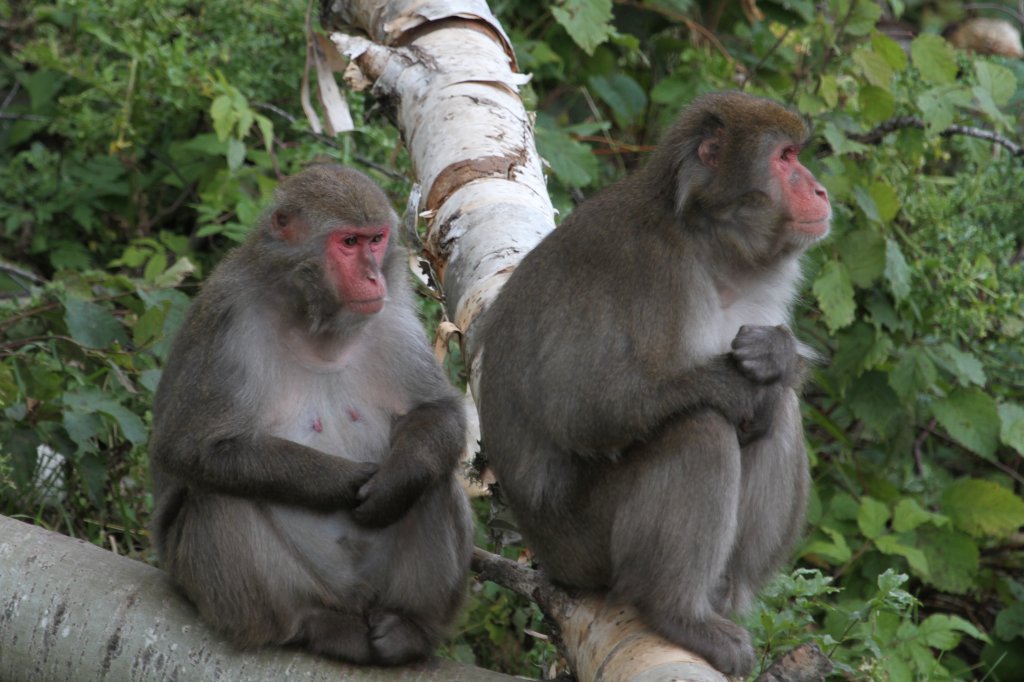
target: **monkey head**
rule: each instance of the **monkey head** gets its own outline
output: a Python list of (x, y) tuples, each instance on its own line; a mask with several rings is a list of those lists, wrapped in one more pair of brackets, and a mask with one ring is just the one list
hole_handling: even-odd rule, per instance
[[(676, 206), (686, 224), (713, 230), (729, 241), (738, 254), (749, 253), (770, 260), (781, 251), (801, 250), (828, 234), (832, 212), (826, 189), (799, 160), (798, 156), (809, 136), (807, 125), (800, 116), (773, 101), (738, 92), (708, 94), (696, 102), (670, 129), (657, 154), (675, 158), (673, 169), (677, 178)], [(651, 165), (664, 167), (664, 162)]]
[(280, 264), (280, 286), (297, 294), (314, 329), (320, 327), (334, 319), (376, 315), (382, 310), (388, 297), (387, 264), (393, 258), (392, 235), (397, 219), (384, 193), (367, 177), (355, 170), (334, 165), (317, 164), (282, 182), (276, 193), (277, 200), (263, 223), (263, 245), (275, 256), (267, 262)]

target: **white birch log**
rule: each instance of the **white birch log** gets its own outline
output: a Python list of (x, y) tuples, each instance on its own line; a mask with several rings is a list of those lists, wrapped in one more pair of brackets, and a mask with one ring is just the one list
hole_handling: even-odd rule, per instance
[(204, 625), (194, 609), (175, 588), (165, 572), (81, 541), (0, 515), (0, 680), (6, 682), (157, 681), (168, 680), (254, 682), (294, 680), (304, 682), (347, 680), (354, 682), (502, 682), (516, 678), (436, 658), (416, 666), (392, 669), (345, 665), (292, 648), (270, 647), (253, 653), (237, 650)]
[[(505, 33), (482, 0), (337, 0), (327, 5), (323, 18), (328, 25), (348, 27), (330, 37), (342, 52), (354, 61), (346, 78), (355, 86), (368, 88), (393, 114), (411, 156), (415, 178), (424, 193), (421, 208), (429, 221), (424, 251), (443, 280), (449, 316), (463, 332), (464, 354), (470, 365), (471, 386), (477, 385), (479, 349), (472, 327), (523, 256), (554, 228), (553, 213), (534, 142), (532, 124), (517, 91), (526, 78), (515, 72), (514, 54)], [(631, 608), (610, 605), (595, 597), (574, 601), (552, 588), (558, 598), (537, 600), (560, 629), (562, 649), (580, 682), (670, 681), (724, 682), (725, 677), (696, 655), (674, 646), (649, 630)], [(475, 563), (479, 570), (483, 555), (478, 553)], [(371, 38), (354, 35), (354, 29)]]

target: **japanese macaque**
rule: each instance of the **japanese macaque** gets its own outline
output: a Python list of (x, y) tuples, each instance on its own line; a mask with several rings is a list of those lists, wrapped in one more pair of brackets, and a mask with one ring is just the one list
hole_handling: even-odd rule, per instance
[(472, 547), (472, 524), (467, 501), (453, 474), (464, 445), (465, 417), (459, 397), (447, 381), (429, 349), (405, 273), (406, 254), (395, 243), (396, 217), (382, 191), (362, 173), (338, 166), (318, 164), (281, 183), (276, 200), (247, 241), (219, 265), (196, 298), (173, 345), (155, 397), (151, 455), (155, 502), (153, 534), (161, 563), (198, 608), (202, 617), (242, 647), (294, 643), (325, 655), (358, 663), (398, 664), (429, 655), (460, 608)]
[(645, 167), (585, 201), (520, 263), (484, 319), (480, 398), (484, 453), (496, 472), (499, 486), (543, 569), (555, 582), (579, 588), (608, 590), (612, 599), (635, 605), (651, 627), (669, 640), (699, 654), (724, 673), (744, 676), (755, 663), (749, 632), (726, 617), (744, 609), (800, 536), (809, 478), (797, 397), (806, 353), (787, 327), (800, 274), (799, 255), (828, 232), (832, 211), (825, 189), (797, 158), (809, 134), (801, 117), (769, 100), (736, 92), (706, 95), (692, 104), (669, 130)]

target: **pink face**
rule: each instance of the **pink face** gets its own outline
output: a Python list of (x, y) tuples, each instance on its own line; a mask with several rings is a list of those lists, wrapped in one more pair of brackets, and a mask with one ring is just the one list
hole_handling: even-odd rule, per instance
[(780, 187), (782, 204), (789, 209), (790, 226), (794, 231), (815, 239), (823, 238), (828, 232), (832, 213), (826, 189), (817, 181), (812, 173), (801, 164), (798, 158), (799, 148), (793, 145), (786, 144), (779, 147), (770, 159), (770, 174)]
[(336, 291), (339, 298), (349, 310), (358, 314), (373, 315), (383, 308), (387, 290), (386, 282), (381, 266), (388, 245), (390, 226), (379, 226), (343, 226), (334, 230), (328, 235), (326, 243), (326, 254), (327, 274)]

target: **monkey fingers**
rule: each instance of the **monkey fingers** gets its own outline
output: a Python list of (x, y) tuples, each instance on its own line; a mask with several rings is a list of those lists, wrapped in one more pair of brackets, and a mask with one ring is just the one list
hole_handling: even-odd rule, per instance
[(384, 466), (360, 488), (357, 497), (358, 502), (352, 512), (352, 516), (357, 523), (367, 527), (379, 528), (391, 525), (403, 517), (419, 498), (430, 481), (429, 471), (422, 467), (417, 467), (413, 462), (403, 462), (401, 466)]
[(793, 374), (797, 356), (796, 342), (791, 332), (783, 325), (773, 326), (743, 325), (732, 342), (732, 355), (742, 374), (756, 383), (765, 384), (787, 379)]

